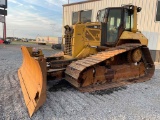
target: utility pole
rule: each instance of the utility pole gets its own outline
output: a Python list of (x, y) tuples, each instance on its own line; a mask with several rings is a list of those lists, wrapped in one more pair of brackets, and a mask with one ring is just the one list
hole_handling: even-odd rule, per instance
[(15, 36), (15, 33), (16, 29), (13, 29), (13, 40)]
[[(3, 39), (6, 40), (6, 19), (4, 14), (4, 21), (3, 25), (4, 23), (3, 28)], [(5, 8), (4, 9), (5, 11)]]
[[(6, 23), (7, 9), (6, 11), (7, 5), (7, 0), (2, 0), (4, 1), (1, 0), (0, 3), (0, 16), (3, 17), (3, 21), (0, 21), (1, 22), (3, 23), (3, 39), (6, 40)], [(4, 9), (1, 9), (2, 8)], [(4, 16), (1, 16), (2, 15)]]
[(68, 4), (69, 4), (69, 0), (68, 0)]
[(18, 29), (6, 29), (11, 31), (11, 33), (10, 38), (12, 35), (13, 40), (15, 37), (15, 31)]
[[(53, 28), (53, 31), (56, 24), (52, 23), (54, 24), (50, 24), (51, 26), (51, 31)], [(54, 30), (53, 33), (54, 35)]]

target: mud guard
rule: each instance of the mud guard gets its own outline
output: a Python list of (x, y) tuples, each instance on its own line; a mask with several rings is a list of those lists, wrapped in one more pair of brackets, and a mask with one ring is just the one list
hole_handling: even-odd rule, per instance
[(29, 47), (22, 46), (21, 48), (23, 56), (23, 61), (22, 65), (19, 69), (18, 72), (18, 76), (20, 80), (20, 83), (24, 98), (27, 109), (28, 107), (29, 116), (31, 117), (35, 111), (37, 111), (40, 106), (42, 106), (46, 99), (46, 61), (43, 56), (39, 57), (32, 57), (32, 49), (33, 48)]

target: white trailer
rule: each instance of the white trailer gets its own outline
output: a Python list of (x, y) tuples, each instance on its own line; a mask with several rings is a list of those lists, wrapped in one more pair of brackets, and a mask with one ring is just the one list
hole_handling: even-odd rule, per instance
[(38, 37), (36, 38), (36, 42), (40, 44), (44, 44), (48, 43), (55, 44), (61, 44), (62, 42), (62, 37), (52, 37), (49, 36), (45, 37)]

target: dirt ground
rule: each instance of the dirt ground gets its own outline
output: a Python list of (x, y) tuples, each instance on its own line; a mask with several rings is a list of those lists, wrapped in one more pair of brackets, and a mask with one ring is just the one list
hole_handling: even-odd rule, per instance
[(22, 57), (20, 47), (23, 44), (27, 46), (31, 46), (43, 49), (45, 55), (48, 56), (57, 52), (56, 50), (52, 50), (49, 45), (45, 46), (39, 46), (35, 44), (26, 43), (17, 43), (13, 43), (10, 45), (0, 45), (0, 120), (61, 120), (160, 120), (160, 64), (156, 63), (156, 70), (154, 75), (151, 80), (143, 83), (132, 84), (127, 86), (109, 90), (105, 90), (100, 92), (88, 93), (81, 93), (64, 81), (62, 81), (58, 89), (51, 89), (54, 84), (53, 82), (48, 82), (47, 93), (47, 99), (44, 105), (34, 114), (32, 118), (29, 118), (19, 83), (17, 72), (18, 69), (21, 65), (22, 61)]

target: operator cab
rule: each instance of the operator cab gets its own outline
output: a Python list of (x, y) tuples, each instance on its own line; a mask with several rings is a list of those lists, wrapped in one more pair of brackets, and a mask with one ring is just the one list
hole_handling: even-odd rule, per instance
[[(118, 39), (124, 30), (125, 31), (132, 31), (132, 30), (134, 26), (134, 7), (136, 6), (131, 5), (127, 5), (122, 7), (109, 8), (103, 9), (98, 11), (97, 16), (97, 21), (102, 23), (102, 32), (101, 39), (102, 37), (101, 44), (103, 46), (115, 46), (118, 41)], [(141, 8), (139, 6), (137, 9), (137, 12), (140, 12), (141, 10)]]

